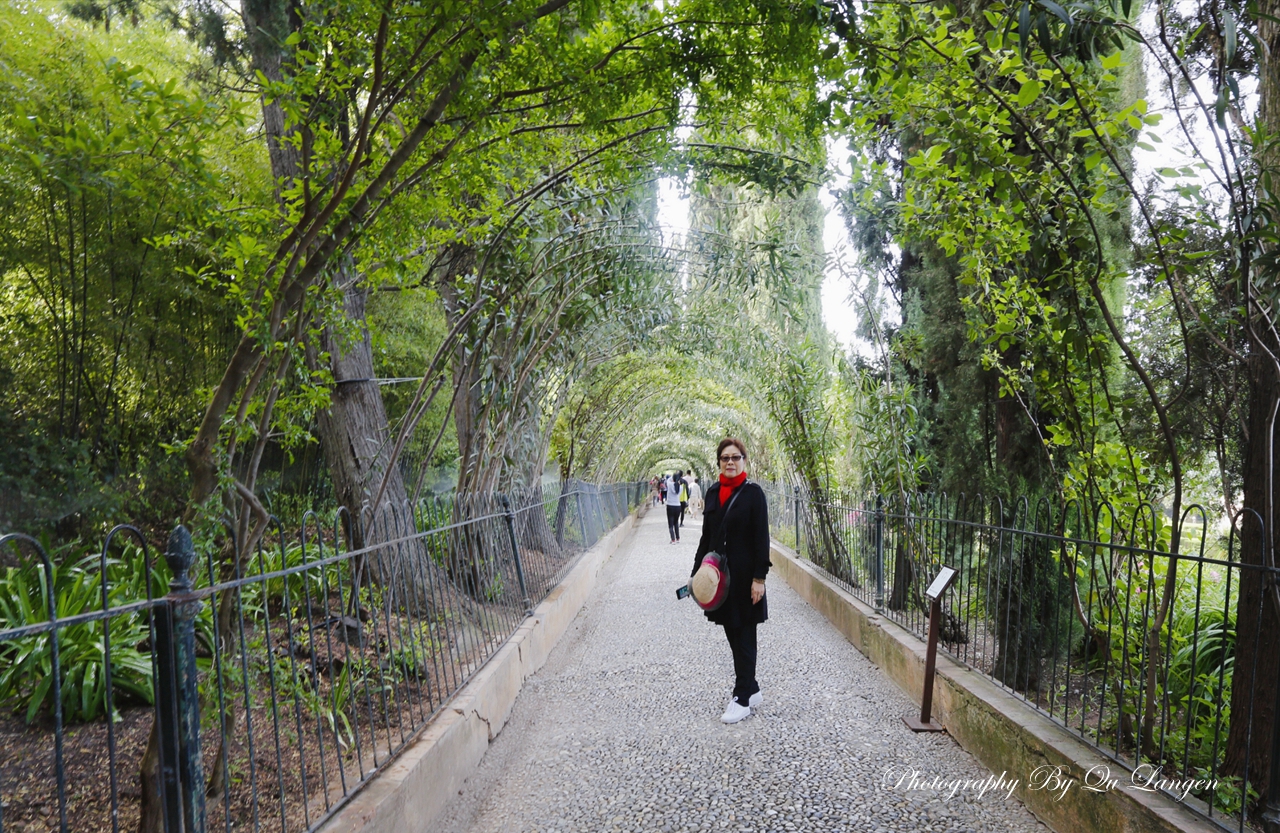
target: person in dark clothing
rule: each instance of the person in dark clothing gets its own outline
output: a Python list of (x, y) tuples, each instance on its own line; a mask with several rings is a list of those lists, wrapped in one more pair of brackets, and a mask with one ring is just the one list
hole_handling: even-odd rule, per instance
[(762, 703), (762, 694), (755, 676), (757, 660), (757, 626), (768, 619), (765, 583), (771, 564), (767, 501), (763, 489), (747, 479), (745, 446), (739, 439), (727, 438), (720, 442), (717, 453), (720, 469), (719, 481), (709, 486), (706, 492), (702, 535), (695, 556), (693, 573), (697, 572), (707, 552), (719, 552), (727, 558), (730, 576), (728, 595), (720, 608), (704, 613), (710, 621), (723, 627), (733, 655), (735, 680), (732, 697), (721, 719), (724, 723), (737, 723)]

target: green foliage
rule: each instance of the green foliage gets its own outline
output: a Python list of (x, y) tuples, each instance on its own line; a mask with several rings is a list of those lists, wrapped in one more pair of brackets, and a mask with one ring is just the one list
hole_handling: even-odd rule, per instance
[[(0, 628), (16, 628), (48, 622), (47, 601), (51, 586), (57, 618), (63, 619), (102, 610), (103, 598), (100, 556), (92, 553), (76, 558), (68, 551), (53, 565), (52, 586), (38, 561), (25, 561), (18, 567), (6, 567), (0, 577)], [(105, 630), (107, 619), (57, 628), (63, 720), (88, 722), (114, 710), (117, 703), (107, 703)], [(0, 701), (22, 713), (28, 723), (53, 706), (53, 638), (49, 631), (0, 642)], [(114, 697), (152, 702), (154, 695), (150, 654), (139, 649), (150, 637), (146, 614), (126, 614), (109, 619), (111, 678)], [(137, 577), (145, 575), (141, 550), (129, 547), (121, 558), (107, 560), (107, 600), (110, 607), (139, 599)]]
[[(1106, 632), (1106, 653), (1094, 654), (1095, 640), (1086, 636), (1082, 647), (1096, 676), (1111, 680), (1105, 699), (1106, 719), (1096, 729), (1097, 738), (1132, 751), (1139, 742), (1138, 725), (1143, 718), (1146, 678), (1142, 670), (1152, 661), (1168, 664), (1156, 677), (1155, 699), (1162, 707), (1156, 742), (1164, 757), (1155, 759), (1169, 771), (1204, 779), (1221, 763), (1231, 718), (1230, 706), (1237, 634), (1234, 617), (1227, 604), (1227, 571), (1218, 565), (1192, 566), (1184, 563), (1178, 574), (1171, 613), (1157, 634), (1163, 652), (1153, 658), (1148, 640), (1152, 637), (1147, 627), (1153, 616), (1157, 595), (1169, 568), (1168, 558), (1149, 564), (1135, 556), (1114, 567), (1102, 559), (1077, 559), (1077, 577), (1091, 622)], [(1240, 809), (1240, 789), (1219, 774), (1222, 785), (1212, 794), (1215, 809), (1232, 814)], [(1194, 793), (1208, 802), (1208, 789)]]
[(926, 453), (923, 433), (926, 428), (922, 420), (913, 388), (910, 384), (889, 385), (866, 373), (859, 378), (855, 402), (855, 440), (853, 446), (860, 486), (864, 492), (881, 493), (897, 491), (902, 494), (913, 494), (927, 482), (930, 462)]
[(783, 445), (796, 472), (810, 490), (816, 493), (825, 493), (835, 488), (832, 467), (836, 443), (831, 416), (826, 406), (826, 394), (834, 374), (812, 341), (806, 339), (796, 344), (777, 343), (776, 360), (765, 389), (767, 399)]
[[(1149, 125), (1145, 101), (1122, 98), (1122, 52), (1098, 60), (1088, 43), (1101, 50), (1115, 22), (1082, 8), (1063, 12), (1067, 19), (1056, 23), (1052, 7), (1024, 7), (1021, 24), (998, 3), (971, 13), (952, 7), (888, 6), (866, 20), (860, 36), (877, 44), (864, 71), (852, 72), (853, 61), (869, 57), (850, 48), (843, 76), (869, 97), (852, 99), (835, 117), (864, 148), (854, 154), (854, 179), (864, 183), (846, 193), (845, 207), (862, 225), (861, 246), (892, 269), (904, 325), (890, 336), (931, 432), (928, 448), (944, 489), (972, 492), (1000, 483), (1033, 489), (1061, 489), (1068, 496), (1096, 496), (1141, 466), (1141, 450), (1119, 461), (1105, 452), (1115, 435), (1113, 348), (1102, 304), (1116, 309), (1126, 221), (1123, 170), (1134, 131)], [(887, 150), (895, 141), (905, 164), (892, 166)], [(889, 240), (904, 248), (900, 258), (890, 254)], [(1038, 20), (1034, 45), (1028, 28)], [(1061, 35), (1044, 34), (1057, 25)]]
[[(375, 371), (379, 378), (406, 380), (385, 385), (381, 390), (390, 425), (395, 429), (407, 413), (411, 396), (417, 385), (416, 376), (429, 366), (434, 354), (446, 338), (446, 321), (437, 293), (424, 287), (375, 294), (369, 304), (369, 323), (373, 340)], [(450, 421), (448, 402), (439, 397), (419, 422), (402, 454), (413, 469), (425, 465), (430, 473), (438, 475), (430, 480), (433, 486), (440, 481), (456, 481), (458, 448), (456, 434), (444, 424)], [(425, 459), (436, 436), (443, 433), (443, 438), (429, 459)]]
[[(0, 446), (0, 529), (31, 533), (37, 531), (40, 524), (31, 522), (35, 519), (61, 518), (77, 510), (111, 508), (111, 501), (94, 499), (95, 485), (86, 442), (58, 442), (37, 421), (20, 418), (4, 405), (0, 405), (0, 435), (6, 439)], [(5, 374), (6, 378), (0, 378), (0, 384), (13, 383), (12, 375)]]
[(240, 595), (241, 603), (247, 613), (258, 616), (263, 612), (277, 613), (285, 609), (286, 602), (293, 608), (305, 606), (307, 598), (313, 599), (313, 605), (325, 598), (325, 590), (337, 587), (338, 574), (344, 566), (340, 563), (298, 570), (281, 577), (258, 578), (289, 569), (301, 567), (305, 563), (318, 559), (320, 555), (314, 544), (305, 550), (300, 543), (274, 540), (268, 537), (246, 566), (243, 577), (251, 580), (243, 588)]
[(83, 530), (127, 506), (134, 514), (171, 515), (173, 474), (157, 441), (185, 434), (207, 384), (215, 379), (230, 319), (223, 304), (194, 277), (208, 262), (208, 229), (227, 188), (241, 183), (246, 161), (231, 134), (240, 126), (240, 103), (233, 97), (205, 97), (178, 80), (184, 73), (181, 41), (154, 26), (108, 34), (47, 14), (35, 3), (16, 3), (0, 9), (0, 337), (5, 344), (23, 345), (0, 356), (0, 374), (9, 393), (0, 413), (7, 443), (0, 451), (0, 481), (8, 498), (0, 509), (0, 528)]
[(358, 664), (349, 662), (344, 664), (341, 672), (333, 679), (329, 696), (325, 701), (313, 704), (313, 713), (322, 714), (332, 731), (344, 747), (351, 747), (356, 740), (351, 718), (355, 713), (356, 690), (365, 684), (363, 671), (357, 678), (353, 668)]
[[(206, 522), (239, 499), (206, 500), (243, 485), (282, 515), (322, 499), (258, 468), (303, 459), (361, 457), (358, 489), (373, 487), (363, 449), (311, 443), (316, 416), (344, 402), (336, 353), (373, 352), (358, 374), (414, 380), (381, 388), (390, 424), (372, 425), (379, 456), (394, 442), (427, 487), (453, 482), (478, 493), (539, 481), (550, 459), (563, 478), (641, 476), (678, 466), (714, 477), (713, 443), (727, 433), (747, 441), (753, 476), (801, 481), (815, 496), (850, 486), (909, 497), (921, 490), (1052, 493), (1059, 500), (1111, 501), (1125, 517), (1146, 501), (1193, 489), (1231, 510), (1240, 481), (1242, 356), (1258, 354), (1239, 324), (1254, 261), (1272, 290), (1276, 223), (1267, 172), (1226, 183), (1229, 211), (1191, 163), (1161, 168), (1150, 198), (1135, 181), (1131, 149), (1155, 146), (1137, 46), (1123, 42), (1135, 13), (1129, 2), (829, 5), (747, 0), (508, 2), (479, 8), (358, 0), (336, 4), (247, 3), (237, 17), (203, 2), (168, 11), (192, 41), (147, 20), (148, 6), (76, 0), (69, 18), (26, 0), (0, 9), (0, 339), (21, 348), (0, 355), (0, 527), (83, 529), (121, 511), (167, 520), (179, 509), (185, 450)], [(1175, 581), (1167, 618), (1150, 634), (1128, 620), (1104, 651), (1128, 681), (1156, 638), (1173, 668), (1158, 692), (1122, 690), (1119, 720), (1149, 717), (1157, 694), (1188, 718), (1178, 743), (1206, 767), (1208, 683), (1233, 663), (1234, 620), (1190, 622)], [(834, 357), (820, 317), (822, 128), (851, 143), (853, 183), (841, 202), (860, 248), (857, 274), (873, 361)], [(997, 563), (996, 597), (975, 599), (987, 618), (1023, 610), (999, 649), (1013, 664), (998, 673), (1020, 687), (1061, 623), (1047, 620), (1062, 587), (1042, 550)], [(1265, 159), (1277, 145), (1267, 130), (1228, 129), (1228, 115), (1242, 119), (1239, 79), (1265, 57), (1239, 10), (1226, 10), (1218, 27), (1172, 18), (1213, 75), (1215, 127)], [(0, 645), (0, 695), (32, 719), (49, 706), (48, 645), (34, 637)], [(249, 584), (238, 598), (250, 618), (287, 616), (337, 582), (337, 566)], [(83, 720), (107, 710), (92, 625), (67, 628), (67, 713)], [(420, 660), (402, 650), (379, 670), (347, 665), (328, 693), (287, 681), (341, 737), (353, 736), (345, 705), (374, 672), (416, 677)], [(655, 223), (654, 177), (675, 172), (692, 195), (693, 230), (676, 244)], [(1155, 581), (1079, 586), (1090, 620), (1108, 620), (1161, 594)], [(498, 574), (453, 564), (443, 533), (426, 542), (427, 555), (481, 600), (503, 592)], [(92, 610), (94, 569), (84, 561), (58, 567), (59, 605)], [(24, 607), (42, 576), (6, 573), (5, 622), (39, 621), (41, 610)], [(240, 558), (250, 576), (301, 566), (300, 546), (269, 544)], [(840, 560), (850, 542), (819, 512), (803, 540)], [(144, 596), (146, 576), (126, 571), (111, 581), (112, 597)], [(931, 558), (929, 533), (901, 529), (909, 558)], [(1150, 545), (1175, 544), (1179, 528), (1159, 518)], [(121, 618), (127, 672), (139, 622)], [(898, 576), (903, 606), (914, 604), (911, 575)], [(282, 671), (260, 631), (252, 648)], [(459, 504), (443, 500), (431, 510), (450, 521)], [(124, 693), (148, 698), (149, 674)]]
[(295, 670), (290, 659), (286, 657), (275, 659), (275, 679), (282, 698), (296, 699), (311, 715), (322, 720), (342, 748), (346, 749), (356, 745), (355, 728), (352, 721), (357, 718), (357, 692), (368, 684), (369, 671), (364, 663), (353, 661), (342, 662), (340, 671), (335, 670), (326, 692), (318, 689), (309, 673), (301, 673), (294, 676)]
[[(194, 444), (206, 470), (239, 470), (231, 451), (255, 460), (253, 449), (270, 431), (287, 435), (329, 401), (328, 365), (315, 349), (321, 334), (352, 345), (362, 317), (342, 296), (386, 286), (436, 285), (448, 332), (439, 350), (424, 349), (433, 336), (415, 333), (417, 355), (433, 357), (406, 375), (426, 377), (420, 394), (406, 408), (395, 444), (420, 453), (427, 468), (451, 461), (450, 449), (422, 421), (446, 427), (448, 407), (427, 416), (442, 386), (454, 401), (461, 486), (482, 491), (536, 477), (561, 384), (609, 350), (625, 349), (627, 333), (601, 333), (601, 324), (633, 323), (654, 306), (635, 259), (591, 233), (633, 221), (635, 212), (618, 208), (669, 154), (683, 92), (691, 87), (701, 115), (711, 122), (741, 109), (746, 95), (769, 90), (762, 67), (778, 70), (777, 58), (802, 56), (816, 42), (817, 17), (789, 4), (688, 2), (663, 8), (622, 1), (565, 6), (522, 0), (459, 16), (443, 5), (425, 11), (414, 4), (346, 4), (338, 11), (264, 3), (247, 7), (240, 29), (192, 17), (193, 31), (220, 56), (245, 55), (229, 64), (263, 99), (281, 205), (248, 205), (238, 228), (218, 240), (218, 262), (205, 276), (235, 306), (242, 347), (261, 351), (276, 373), (252, 377), (249, 363), (233, 364), (223, 383), (232, 391), (252, 388), (247, 407), (223, 421), (234, 395), (213, 397), (221, 409)], [(804, 62), (787, 61), (785, 75), (813, 80)], [(768, 171), (778, 182), (795, 174), (786, 166)], [(212, 475), (196, 487), (210, 490)]]

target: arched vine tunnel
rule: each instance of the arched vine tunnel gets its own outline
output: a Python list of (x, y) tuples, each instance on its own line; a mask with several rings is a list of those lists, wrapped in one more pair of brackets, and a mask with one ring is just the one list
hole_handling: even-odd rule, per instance
[[(1272, 708), (1253, 709), (1253, 692), (1280, 672), (1280, 597), (1273, 588), (1280, 521), (1275, 447), (1280, 400), (1277, 258), (1280, 11), (1269, 3), (953, 2), (518, 0), (496, 4), (264, 0), (234, 4), (33, 0), (0, 8), (0, 329), (0, 533), (70, 553), (127, 519), (141, 541), (180, 520), (197, 533), (209, 580), (238, 580), (281, 517), (343, 512), (337, 533), (355, 551), (396, 540), (396, 524), (361, 520), (487, 502), (557, 484), (617, 485), (679, 468), (714, 477), (716, 441), (734, 435), (748, 445), (751, 473), (810, 501), (799, 522), (826, 557), (850, 566), (863, 505), (895, 505), (896, 605), (922, 607), (920, 567), (964, 549), (929, 539), (911, 513), (983, 507), (982, 528), (1021, 524), (1062, 544), (1017, 546), (983, 562), (1004, 565), (981, 616), (1032, 610), (1011, 640), (1039, 656), (1048, 637), (1068, 627), (1063, 657), (1147, 656), (1140, 704), (1118, 705), (1116, 754), (1158, 755), (1157, 694), (1182, 704), (1184, 747), (1225, 735), (1213, 772), (1238, 780), (1271, 773)], [(1152, 612), (1135, 644), (1111, 638), (1100, 625), (1137, 588), (1095, 554), (1119, 540), (1170, 561), (1141, 590)], [(1208, 593), (1224, 607), (1205, 620), (1184, 605), (1187, 557), (1228, 571)], [(0, 676), (0, 698), (39, 711), (49, 689)], [(466, 614), (478, 616), (497, 580), (468, 565)], [(1237, 788), (1213, 806), (1258, 817), (1264, 800)], [(1231, 703), (1228, 726), (1195, 717), (1204, 700)], [(1000, 677), (1023, 693), (1035, 689), (1025, 661)], [(1234, 676), (1209, 698), (1198, 683), (1231, 666)], [(826, 323), (837, 306), (857, 320), (837, 336)], [(148, 799), (140, 829), (158, 830), (160, 805)], [(422, 544), (422, 572), (452, 569)], [(229, 639), (233, 605), (223, 603), (216, 633)], [(333, 616), (359, 622), (359, 604)]]

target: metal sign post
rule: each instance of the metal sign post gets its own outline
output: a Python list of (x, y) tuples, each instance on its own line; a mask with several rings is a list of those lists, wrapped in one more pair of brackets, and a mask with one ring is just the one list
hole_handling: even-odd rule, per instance
[(940, 624), (942, 614), (941, 597), (958, 576), (958, 571), (944, 566), (926, 591), (926, 595), (930, 600), (930, 610), (925, 673), (920, 715), (918, 719), (911, 716), (903, 716), (904, 723), (914, 732), (943, 732), (946, 728), (931, 719), (932, 698)]

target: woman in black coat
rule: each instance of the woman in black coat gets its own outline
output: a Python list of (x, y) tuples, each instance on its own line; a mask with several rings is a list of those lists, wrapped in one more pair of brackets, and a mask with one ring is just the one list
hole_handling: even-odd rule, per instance
[(720, 442), (717, 453), (721, 478), (706, 490), (702, 535), (695, 555), (694, 570), (696, 574), (705, 553), (715, 551), (727, 557), (730, 581), (727, 598), (719, 608), (705, 614), (713, 623), (723, 626), (732, 651), (736, 678), (732, 697), (721, 720), (726, 723), (735, 723), (747, 717), (763, 700), (755, 677), (757, 654), (757, 625), (767, 620), (765, 582), (770, 566), (770, 541), (766, 497), (761, 486), (747, 480), (745, 447), (739, 439), (727, 438)]

